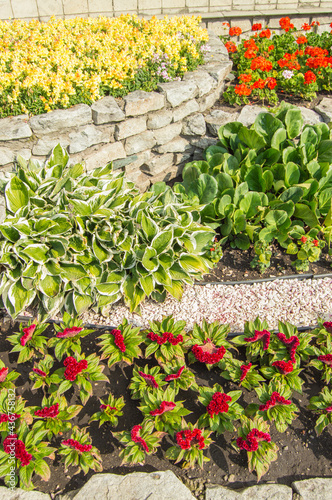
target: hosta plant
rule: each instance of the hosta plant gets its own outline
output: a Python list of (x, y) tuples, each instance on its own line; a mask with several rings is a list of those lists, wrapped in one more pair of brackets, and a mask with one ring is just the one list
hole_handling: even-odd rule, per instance
[(154, 393), (158, 389), (162, 388), (166, 383), (164, 380), (164, 376), (160, 372), (160, 367), (156, 366), (150, 368), (147, 364), (142, 368), (135, 366), (133, 369), (133, 373), (129, 387), (128, 387), (131, 392), (131, 399), (142, 399), (146, 393)]
[(151, 455), (155, 453), (160, 445), (162, 439), (165, 435), (165, 432), (154, 431), (154, 425), (152, 421), (143, 421), (141, 425), (136, 425), (130, 430), (132, 431), (113, 432), (113, 436), (121, 442), (124, 446), (120, 453), (120, 458), (122, 458), (122, 465), (126, 464), (131, 465), (137, 464), (142, 465), (144, 464), (146, 455)]
[(232, 343), (235, 345), (245, 346), (246, 350), (246, 356), (250, 361), (257, 360), (257, 358), (263, 359), (267, 359), (268, 355), (271, 351), (270, 346), (271, 333), (270, 333), (268, 325), (266, 321), (261, 322), (259, 318), (256, 318), (255, 321), (250, 321), (245, 323), (244, 328), (244, 335), (239, 335), (232, 339)]
[(324, 387), (318, 396), (314, 396), (310, 398), (310, 404), (308, 405), (308, 409), (312, 410), (319, 415), (318, 420), (317, 418), (315, 428), (317, 435), (321, 434), (324, 429), (330, 424), (332, 423), (332, 392), (328, 387)]
[(73, 405), (69, 406), (65, 397), (63, 396), (57, 397), (52, 396), (43, 398), (41, 407), (30, 407), (33, 417), (36, 421), (33, 427), (34, 431), (41, 430), (47, 430), (47, 437), (50, 441), (53, 436), (61, 435), (70, 430), (72, 426), (70, 421), (81, 411), (82, 406), (78, 405)]
[(76, 426), (74, 426), (71, 433), (71, 437), (68, 439), (62, 440), (61, 445), (58, 451), (65, 466), (65, 471), (66, 473), (70, 465), (78, 468), (74, 474), (77, 474), (82, 471), (87, 474), (91, 468), (94, 472), (100, 472), (103, 470), (101, 457), (97, 448), (91, 444), (91, 437), (84, 427), (80, 429)]
[(102, 341), (98, 344), (101, 348), (102, 354), (101, 359), (107, 359), (108, 365), (110, 367), (117, 363), (123, 361), (130, 365), (132, 364), (135, 358), (139, 358), (142, 353), (140, 347), (139, 347), (143, 339), (140, 333), (140, 328), (135, 328), (130, 325), (126, 319), (124, 319), (117, 329), (110, 330), (110, 332), (103, 334), (98, 338)]
[(277, 459), (278, 446), (271, 441), (271, 437), (269, 433), (269, 426), (262, 417), (254, 417), (252, 420), (242, 415), (241, 420), (241, 426), (238, 430), (238, 434), (239, 436), (233, 445), (235, 449), (247, 451), (249, 472), (256, 471), (258, 482), (268, 470), (271, 463)]
[(15, 333), (6, 339), (14, 346), (11, 352), (18, 352), (19, 354), (17, 363), (23, 363), (33, 358), (41, 358), (46, 354), (47, 338), (42, 334), (48, 326), (47, 324), (38, 324), (35, 322), (29, 321), (28, 326), (23, 327), (22, 323), (19, 323), (19, 332)]
[(85, 329), (82, 321), (66, 312), (64, 312), (60, 325), (54, 324), (54, 327), (56, 335), (48, 341), (48, 348), (54, 348), (55, 357), (60, 361), (64, 355), (70, 356), (76, 354), (81, 354), (81, 338), (83, 338), (94, 331), (93, 329)]
[(14, 389), (15, 387), (14, 381), (19, 377), (19, 373), (18, 373), (14, 370), (10, 370), (4, 363), (0, 358), (0, 392), (4, 389)]
[(177, 395), (180, 389), (186, 391), (190, 389), (195, 391), (198, 390), (198, 386), (196, 382), (195, 376), (191, 370), (184, 364), (178, 362), (164, 367), (164, 371), (166, 375), (164, 379), (169, 386), (176, 391)]
[(252, 403), (248, 405), (245, 412), (248, 416), (257, 414), (257, 415), (262, 416), (265, 421), (274, 422), (277, 432), (285, 432), (287, 428), (297, 416), (298, 409), (296, 405), (289, 399), (293, 392), (287, 384), (282, 385), (278, 382), (271, 381), (269, 385), (265, 384), (255, 389), (261, 403), (261, 404)]
[(139, 408), (142, 412), (145, 418), (152, 421), (157, 431), (165, 431), (173, 436), (175, 431), (181, 424), (182, 418), (192, 413), (183, 406), (183, 401), (175, 401), (176, 393), (174, 389), (167, 387), (165, 391), (159, 390), (153, 393), (146, 393), (143, 397), (143, 399)]
[(191, 343), (192, 347), (188, 356), (190, 364), (191, 363), (198, 361), (206, 364), (207, 368), (210, 369), (214, 366), (217, 366), (223, 368), (225, 359), (231, 359), (232, 355), (229, 349), (233, 346), (226, 339), (229, 332), (229, 325), (225, 325), (221, 324), (217, 321), (209, 324), (204, 318), (201, 327), (196, 322), (191, 333)]
[(72, 357), (67, 357), (63, 362), (64, 367), (59, 369), (55, 372), (62, 380), (55, 392), (60, 395), (72, 388), (75, 384), (78, 387), (80, 399), (84, 406), (88, 400), (92, 395), (93, 391), (91, 382), (108, 381), (108, 378), (102, 373), (105, 367), (99, 363), (100, 359), (95, 353), (85, 357), (84, 353), (82, 356)]
[(15, 464), (14, 455), (16, 460), (16, 481), (20, 480), (20, 486), (25, 489), (34, 489), (33, 480), (34, 475), (39, 475), (44, 481), (48, 481), (50, 477), (50, 470), (49, 466), (45, 460), (47, 458), (54, 460), (56, 448), (50, 447), (48, 442), (42, 441), (47, 433), (46, 429), (37, 431), (31, 430), (26, 426), (22, 426), (16, 433), (10, 434), (4, 439), (0, 448), (0, 476), (5, 478), (5, 483), (7, 483), (11, 477), (10, 472), (11, 468)]
[(85, 174), (83, 164), (70, 165), (67, 152), (57, 145), (44, 166), (32, 159), (27, 164), (22, 158), (18, 159), (17, 172), (6, 185), (5, 193), (7, 217), (0, 227), (0, 256), (1, 274), (0, 291), (3, 305), (11, 316), (15, 317), (28, 307), (36, 314), (43, 318), (53, 315), (60, 310), (80, 314), (91, 307), (103, 311), (111, 304), (123, 298), (131, 311), (138, 310), (140, 304), (147, 296), (164, 301), (167, 291), (179, 300), (185, 283), (192, 283), (194, 279), (201, 279), (214, 265), (210, 255), (210, 249), (215, 233), (209, 227), (201, 225), (199, 211), (162, 192), (148, 192), (140, 195), (133, 183), (125, 179), (123, 171), (112, 172), (112, 163)]
[(226, 360), (224, 369), (221, 374), (221, 376), (228, 380), (231, 380), (236, 383), (250, 391), (253, 388), (259, 386), (261, 382), (265, 380), (258, 372), (255, 365), (250, 362), (245, 363), (234, 358), (229, 360)]
[(178, 444), (167, 449), (166, 456), (169, 460), (173, 460), (177, 463), (183, 461), (182, 468), (188, 469), (193, 468), (198, 464), (202, 469), (205, 462), (211, 460), (204, 455), (204, 450), (208, 448), (213, 441), (210, 438), (211, 431), (207, 429), (202, 429), (196, 424), (194, 425), (190, 423), (186, 424), (183, 421), (182, 430), (176, 433), (175, 438), (177, 443)]
[(54, 363), (54, 359), (51, 355), (47, 354), (44, 358), (37, 363), (35, 363), (33, 368), (29, 373), (29, 378), (33, 383), (32, 390), (35, 390), (41, 387), (45, 393), (47, 387), (51, 393), (55, 391), (61, 381), (61, 377), (56, 373), (51, 374), (50, 371), (52, 370)]
[(146, 358), (153, 354), (160, 365), (164, 365), (172, 361), (177, 361), (184, 362), (184, 354), (186, 345), (189, 339), (185, 333), (184, 330), (186, 323), (185, 321), (176, 321), (170, 316), (163, 318), (161, 322), (157, 321), (150, 321), (150, 331), (146, 332), (145, 342), (147, 346), (145, 350), (145, 356)]
[(116, 398), (110, 393), (107, 400), (99, 399), (100, 404), (99, 411), (92, 415), (89, 421), (89, 423), (93, 421), (99, 421), (99, 427), (106, 422), (109, 422), (115, 428), (118, 424), (118, 418), (122, 416), (123, 414), (122, 408), (125, 406), (124, 398), (121, 396), (120, 398)]
[(218, 383), (211, 387), (199, 387), (199, 395), (198, 399), (200, 403), (204, 405), (206, 409), (206, 413), (201, 416), (198, 421), (199, 428), (206, 428), (218, 434), (222, 434), (226, 431), (233, 432), (234, 430), (233, 420), (238, 420), (243, 412), (243, 408), (236, 402), (242, 395), (242, 391), (231, 391), (226, 394)]
[(332, 351), (322, 346), (319, 351), (317, 351), (316, 359), (312, 359), (308, 365), (313, 366), (318, 370), (322, 372), (322, 376), (321, 379), (328, 384), (329, 384), (332, 377)]

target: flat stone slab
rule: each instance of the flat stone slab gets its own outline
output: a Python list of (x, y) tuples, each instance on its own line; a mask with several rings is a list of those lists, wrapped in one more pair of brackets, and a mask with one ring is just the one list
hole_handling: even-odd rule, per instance
[(27, 491), (17, 488), (12, 490), (6, 487), (0, 487), (0, 500), (51, 500), (51, 497), (47, 494), (42, 493), (37, 491)]
[(218, 136), (218, 131), (221, 126), (227, 123), (237, 121), (239, 114), (235, 112), (236, 113), (231, 113), (216, 109), (217, 110), (212, 110), (210, 114), (205, 117), (206, 124), (210, 133), (215, 136)]
[(108, 123), (121, 121), (125, 119), (125, 114), (118, 105), (113, 96), (108, 96), (103, 98), (92, 104), (91, 108), (92, 112), (92, 116), (93, 122), (97, 125)]
[(184, 102), (195, 97), (198, 93), (198, 89), (194, 81), (188, 80), (190, 81), (175, 81), (167, 83), (162, 83), (158, 85), (158, 89), (163, 93), (164, 93), (169, 104), (173, 107), (178, 106)]
[(256, 117), (262, 112), (268, 111), (264, 108), (259, 106), (253, 105), (247, 105), (242, 108), (242, 109), (237, 119), (237, 121), (241, 122), (243, 125), (247, 127), (251, 125), (255, 122)]
[(125, 105), (125, 112), (126, 116), (135, 116), (145, 114), (151, 111), (155, 111), (160, 109), (164, 107), (165, 103), (165, 99), (164, 95), (154, 92), (147, 92), (140, 90), (138, 90), (131, 93), (124, 97)]
[(303, 119), (304, 125), (314, 125), (320, 123), (324, 121), (321, 115), (313, 110), (305, 107), (300, 106), (298, 107), (301, 111), (301, 112)]
[(11, 117), (0, 119), (0, 141), (7, 141), (11, 140), (28, 138), (32, 136), (32, 132), (28, 123), (28, 115), (21, 115), (19, 116)]
[(123, 476), (112, 474), (97, 474), (92, 477), (74, 498), (74, 500), (157, 500), (196, 500), (188, 488), (170, 471), (162, 471), (164, 472), (143, 473), (137, 472)]
[(300, 496), (301, 500), (332, 500), (332, 478), (313, 478), (309, 479), (300, 481), (296, 481), (291, 484), (293, 488)]
[(324, 121), (324, 122), (329, 123), (332, 119), (332, 98), (323, 98), (321, 102), (314, 108), (322, 117)]
[[(238, 490), (233, 490), (217, 485), (207, 486), (205, 500), (292, 500), (293, 493), (292, 488), (285, 485), (277, 484), (264, 484), (253, 486), (240, 491)], [(320, 500), (324, 500), (322, 496)]]
[(44, 114), (33, 116), (30, 120), (30, 125), (34, 133), (39, 134), (44, 134), (56, 132), (61, 132), (63, 129), (81, 126), (89, 124), (92, 120), (92, 115), (91, 108), (85, 104), (78, 104), (68, 109), (52, 111)]

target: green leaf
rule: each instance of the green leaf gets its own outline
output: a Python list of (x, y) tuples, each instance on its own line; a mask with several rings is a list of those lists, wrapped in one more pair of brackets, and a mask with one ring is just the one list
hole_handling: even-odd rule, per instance
[(29, 257), (35, 262), (40, 263), (45, 263), (48, 258), (48, 246), (44, 244), (31, 244), (20, 251)]
[[(166, 230), (156, 235), (153, 239), (151, 243), (151, 247), (156, 250), (156, 251), (158, 255), (163, 252), (167, 250), (171, 245), (173, 240), (173, 231), (171, 230)], [(142, 260), (143, 266), (144, 264)]]
[(205, 204), (210, 203), (216, 196), (218, 189), (218, 184), (215, 178), (208, 174), (200, 174), (197, 180), (191, 184), (188, 193), (190, 196), (197, 195), (200, 203)]
[(159, 264), (157, 258), (157, 251), (155, 248), (147, 247), (143, 255), (142, 260), (142, 264), (147, 271), (152, 272), (154, 271), (158, 268)]
[(255, 216), (258, 212), (258, 208), (261, 204), (261, 198), (258, 192), (251, 192), (246, 193), (242, 200), (240, 200), (240, 205), (239, 203), (240, 208), (246, 215), (247, 219), (250, 219)]
[(307, 225), (311, 227), (315, 227), (319, 225), (319, 222), (316, 215), (315, 214), (308, 206), (303, 204), (297, 203), (295, 206), (294, 216), (297, 218), (302, 219)]
[(85, 311), (92, 305), (93, 301), (93, 300), (90, 296), (86, 295), (82, 295), (75, 293), (74, 292), (73, 298), (75, 309), (78, 315), (82, 314)]
[(142, 215), (141, 222), (142, 228), (145, 235), (150, 242), (154, 237), (155, 237), (158, 232), (158, 227), (154, 221), (143, 213)]
[(287, 213), (283, 210), (271, 210), (266, 216), (264, 222), (267, 224), (274, 226), (280, 226), (286, 221), (288, 217)]
[(184, 270), (185, 271), (191, 273), (191, 272), (196, 273), (200, 271), (201, 272), (207, 272), (208, 269), (206, 267), (201, 259), (197, 256), (192, 255), (188, 255), (182, 254), (179, 259), (179, 263)]
[(61, 277), (66, 279), (69, 281), (74, 281), (83, 277), (86, 277), (87, 274), (83, 267), (83, 266), (77, 264), (60, 262), (62, 263), (59, 263), (60, 269), (60, 273)]
[(298, 166), (294, 163), (292, 162), (288, 162), (285, 169), (285, 179), (286, 187), (289, 187), (293, 185), (298, 183), (300, 179), (300, 170)]
[(239, 139), (251, 149), (255, 149), (257, 151), (262, 148), (266, 145), (266, 143), (263, 137), (254, 130), (253, 129), (249, 129), (243, 126), (239, 131), (238, 134)]
[(101, 295), (105, 295), (110, 296), (117, 294), (120, 289), (120, 285), (117, 283), (101, 283), (96, 285), (96, 288)]
[(274, 134), (280, 128), (284, 128), (282, 122), (269, 113), (262, 112), (257, 116), (254, 124), (254, 128), (259, 134), (265, 138), (269, 139), (271, 141)]
[(29, 196), (28, 189), (25, 183), (20, 180), (17, 176), (13, 176), (6, 186), (5, 191), (6, 206), (11, 212), (16, 213), (19, 209), (28, 205), (29, 201)]
[(21, 312), (30, 304), (33, 299), (35, 295), (35, 290), (26, 290), (23, 286), (20, 280), (19, 280), (10, 286), (8, 293), (8, 298), (13, 306), (15, 310), (14, 318)]
[(61, 279), (57, 276), (46, 275), (45, 278), (41, 279), (38, 284), (38, 288), (46, 295), (49, 297), (53, 297), (57, 295), (58, 294), (60, 289)]
[(139, 280), (141, 285), (143, 289), (145, 294), (149, 297), (152, 292), (154, 289), (154, 281), (152, 276), (150, 275), (144, 276), (146, 277), (141, 276)]
[(318, 162), (322, 163), (326, 162), (330, 164), (332, 163), (332, 141), (330, 140), (322, 140), (319, 145), (318, 150)]
[(293, 139), (299, 135), (303, 125), (303, 120), (302, 116), (301, 111), (300, 109), (289, 109), (286, 114), (285, 119), (285, 123), (288, 136), (291, 139)]

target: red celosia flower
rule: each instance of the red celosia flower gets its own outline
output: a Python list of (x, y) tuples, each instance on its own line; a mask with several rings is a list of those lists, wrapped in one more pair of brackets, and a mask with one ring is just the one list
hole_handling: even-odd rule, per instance
[(302, 35), (298, 37), (296, 41), (296, 43), (300, 45), (303, 44), (307, 43), (308, 42), (307, 38), (303, 35)]
[(213, 364), (217, 363), (222, 359), (226, 352), (226, 350), (224, 346), (217, 348), (209, 338), (202, 347), (196, 344), (192, 347), (192, 351), (196, 359), (201, 362), (209, 364)]
[(263, 340), (263, 350), (267, 350), (269, 346), (271, 333), (269, 331), (265, 330), (261, 331), (255, 330), (255, 333), (253, 337), (244, 338), (245, 341), (248, 342), (255, 342), (261, 340)]
[(92, 449), (92, 445), (90, 444), (81, 445), (77, 440), (69, 439), (68, 439), (63, 441), (62, 440), (62, 444), (70, 447), (82, 453), (83, 452), (87, 452), (91, 450)]
[(262, 28), (262, 24), (260, 23), (256, 23), (252, 25), (252, 31), (254, 31), (261, 30)]
[(270, 437), (269, 433), (265, 433), (258, 430), (259, 429), (253, 428), (247, 435), (246, 439), (239, 437), (236, 442), (238, 447), (247, 451), (250, 452), (256, 451), (258, 448), (258, 442), (263, 440), (269, 442), (271, 441), (271, 437)]
[(176, 406), (176, 404), (172, 402), (162, 401), (162, 402), (158, 408), (149, 412), (152, 416), (162, 415), (164, 413), (168, 411), (172, 411)]
[(132, 429), (131, 434), (131, 439), (136, 443), (142, 444), (141, 445), (146, 452), (149, 452), (149, 449), (147, 444), (145, 440), (139, 436), (139, 432), (142, 428), (143, 427), (139, 425), (135, 425)]
[(168, 375), (165, 377), (165, 381), (168, 382), (169, 382), (176, 379), (180, 378), (182, 373), (185, 368), (185, 365), (179, 369), (177, 373)]
[(114, 341), (115, 345), (119, 348), (121, 352), (125, 352), (126, 351), (126, 347), (124, 342), (124, 338), (120, 330), (119, 330), (114, 329), (109, 333), (114, 336)]
[(261, 31), (261, 33), (259, 35), (260, 38), (270, 38), (271, 36), (271, 31), (269, 29), (265, 29), (267, 30)]
[(229, 53), (233, 53), (237, 52), (237, 48), (234, 42), (230, 41), (229, 41), (225, 43), (225, 46), (227, 50)]
[(48, 375), (45, 372), (37, 368), (33, 368), (32, 371), (43, 377), (45, 377)]
[(229, 409), (229, 405), (227, 403), (232, 400), (232, 398), (224, 393), (216, 392), (213, 396), (210, 402), (207, 407), (207, 412), (211, 418), (216, 414), (216, 415), (223, 412), (227, 413)]
[(23, 329), (23, 333), (24, 333), (20, 340), (20, 342), (22, 346), (25, 346), (27, 342), (31, 339), (36, 328), (36, 326), (37, 325), (33, 324), (28, 327), (24, 328)]
[(196, 428), (192, 430), (194, 431), (187, 430), (181, 431), (176, 433), (176, 439), (177, 443), (183, 450), (188, 449), (193, 445), (197, 444), (199, 445), (199, 449), (203, 449), (205, 445), (205, 441), (203, 436), (202, 435), (202, 431)]
[(276, 87), (277, 83), (276, 79), (272, 77), (268, 77), (266, 80), (267, 84), (267, 87), (271, 90), (272, 90)]
[(251, 63), (251, 68), (253, 71), (259, 69), (262, 71), (268, 71), (272, 70), (272, 62), (268, 60), (261, 56), (256, 57), (258, 58), (253, 59), (253, 60)]
[(67, 367), (64, 373), (64, 377), (68, 380), (72, 381), (76, 380), (77, 375), (83, 371), (83, 370), (87, 369), (88, 365), (86, 360), (82, 360), (78, 362), (75, 358), (71, 357), (67, 357), (64, 361), (64, 366), (66, 366)]
[[(332, 333), (332, 322), (325, 322), (324, 321), (323, 326), (327, 331), (327, 332)], [(0, 372), (1, 374), (1, 370)]]
[(145, 379), (148, 385), (149, 385), (155, 388), (158, 388), (159, 386), (155, 379), (155, 377), (149, 374), (145, 374), (144, 372), (140, 371), (139, 370), (139, 375)]
[(61, 332), (57, 333), (56, 337), (59, 338), (70, 338), (75, 336), (84, 329), (81, 327), (75, 327), (75, 326), (70, 328), (66, 328)]
[(117, 410), (117, 408), (115, 407), (113, 407), (109, 405), (101, 404), (100, 406), (100, 410), (102, 410), (102, 411), (107, 409), (108, 407), (111, 411), (113, 410)]
[(12, 422), (18, 419), (22, 415), (18, 414), (14, 413), (15, 414), (0, 414), (0, 424), (6, 422)]
[(260, 411), (265, 411), (272, 407), (276, 405), (290, 405), (292, 401), (286, 399), (277, 392), (273, 392), (270, 399), (264, 404), (260, 405), (259, 408)]
[(234, 90), (237, 95), (249, 96), (251, 93), (251, 89), (244, 84), (238, 84), (240, 85), (236, 85)]
[(239, 27), (231, 27), (229, 30), (229, 36), (237, 36), (241, 35), (242, 31), (243, 30)]
[(294, 24), (290, 23), (290, 19), (289, 17), (285, 17), (280, 19), (279, 23), (282, 29), (284, 29), (287, 33), (289, 30), (294, 28)]
[(326, 411), (327, 413), (331, 413), (332, 411), (332, 406), (330, 406), (326, 408), (322, 411)]
[(242, 382), (245, 378), (248, 372), (252, 366), (252, 363), (250, 362), (246, 365), (244, 364), (240, 366), (242, 373), (240, 377), (240, 382)]
[(250, 74), (242, 74), (238, 76), (239, 80), (245, 83), (247, 83), (251, 81), (252, 77), (252, 75)]
[(59, 413), (59, 403), (57, 403), (49, 407), (46, 407), (40, 410), (35, 411), (33, 415), (41, 417), (46, 418), (55, 418)]
[(332, 366), (332, 354), (325, 354), (327, 355), (322, 355), (318, 356), (318, 360), (322, 361), (325, 364), (330, 367)]
[(300, 342), (297, 336), (291, 336), (288, 340), (285, 335), (286, 334), (280, 333), (278, 333), (277, 336), (279, 340), (283, 342), (286, 346), (289, 352), (292, 363), (295, 363), (295, 354), (296, 350), (300, 343)]
[(290, 373), (293, 371), (294, 367), (292, 361), (290, 360), (286, 362), (282, 360), (280, 361), (276, 361), (272, 363), (272, 366), (274, 366), (278, 369), (280, 373), (284, 375), (285, 374)]
[(265, 80), (264, 80), (260, 78), (255, 82), (253, 83), (251, 87), (255, 89), (263, 89), (265, 86)]
[(306, 31), (307, 31), (311, 29), (311, 27), (308, 23), (304, 23), (301, 27), (301, 29), (302, 29)]
[(8, 374), (9, 369), (6, 367), (4, 367), (0, 369), (0, 383), (5, 381), (6, 378)]
[[(316, 247), (320, 246), (319, 245), (319, 241), (315, 239), (313, 241), (313, 245)], [(316, 80), (316, 77), (315, 78)]]
[(22, 441), (17, 439), (17, 435), (13, 434), (6, 437), (3, 442), (3, 446), (5, 453), (11, 454), (15, 449), (15, 458), (21, 461), (21, 467), (25, 466), (29, 464), (32, 458), (32, 455), (26, 451), (25, 445)]
[(158, 336), (160, 335), (151, 332), (146, 336), (151, 340), (157, 342), (159, 346), (160, 345), (164, 344), (167, 342), (174, 346), (178, 345), (181, 342), (183, 342), (183, 336), (180, 334), (176, 336), (175, 336), (170, 332), (164, 332), (162, 336)]

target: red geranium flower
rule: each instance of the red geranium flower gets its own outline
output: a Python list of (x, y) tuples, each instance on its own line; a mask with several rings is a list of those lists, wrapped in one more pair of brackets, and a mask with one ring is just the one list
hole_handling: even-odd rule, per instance
[(252, 79), (252, 75), (250, 74), (240, 74), (238, 78), (239, 78), (240, 81), (247, 83), (251, 81)]
[(253, 59), (253, 60), (251, 63), (251, 68), (253, 71), (259, 69), (262, 71), (271, 71), (273, 66), (272, 67), (272, 62), (268, 60), (261, 56), (256, 57), (258, 58)]
[(269, 29), (265, 29), (267, 30), (261, 31), (261, 33), (259, 35), (260, 38), (270, 38), (271, 36), (271, 31)]
[(237, 48), (234, 42), (230, 41), (229, 41), (225, 43), (225, 46), (228, 52), (231, 53), (237, 52)]
[(307, 38), (303, 35), (302, 35), (298, 37), (296, 41), (298, 45), (304, 44), (308, 42)]
[(254, 31), (261, 30), (262, 28), (262, 24), (260, 23), (256, 23), (252, 25), (252, 31)]
[[(316, 80), (316, 75), (311, 71), (307, 71), (304, 76), (304, 83), (306, 84), (310, 84), (315, 82)], [(318, 246), (318, 242), (317, 240), (313, 240), (313, 242), (314, 246)]]
[(267, 84), (267, 87), (271, 90), (272, 90), (276, 87), (277, 83), (276, 79), (272, 77), (268, 77), (266, 80)]
[(302, 29), (306, 31), (307, 31), (311, 29), (311, 27), (308, 23), (304, 23), (301, 27), (301, 29)]
[(287, 33), (289, 30), (294, 28), (294, 24), (290, 23), (290, 18), (288, 17), (283, 17), (285, 18), (281, 18), (279, 22), (281, 28), (285, 30)]
[(232, 36), (237, 36), (241, 35), (242, 31), (243, 30), (239, 27), (231, 27), (229, 30), (229, 35)]
[(257, 81), (252, 84), (252, 88), (257, 89), (263, 89), (265, 86), (266, 81), (262, 79), (260, 77)]
[(237, 95), (244, 96), (249, 96), (251, 93), (251, 89), (244, 84), (239, 84), (237, 85), (236, 85), (234, 90)]

